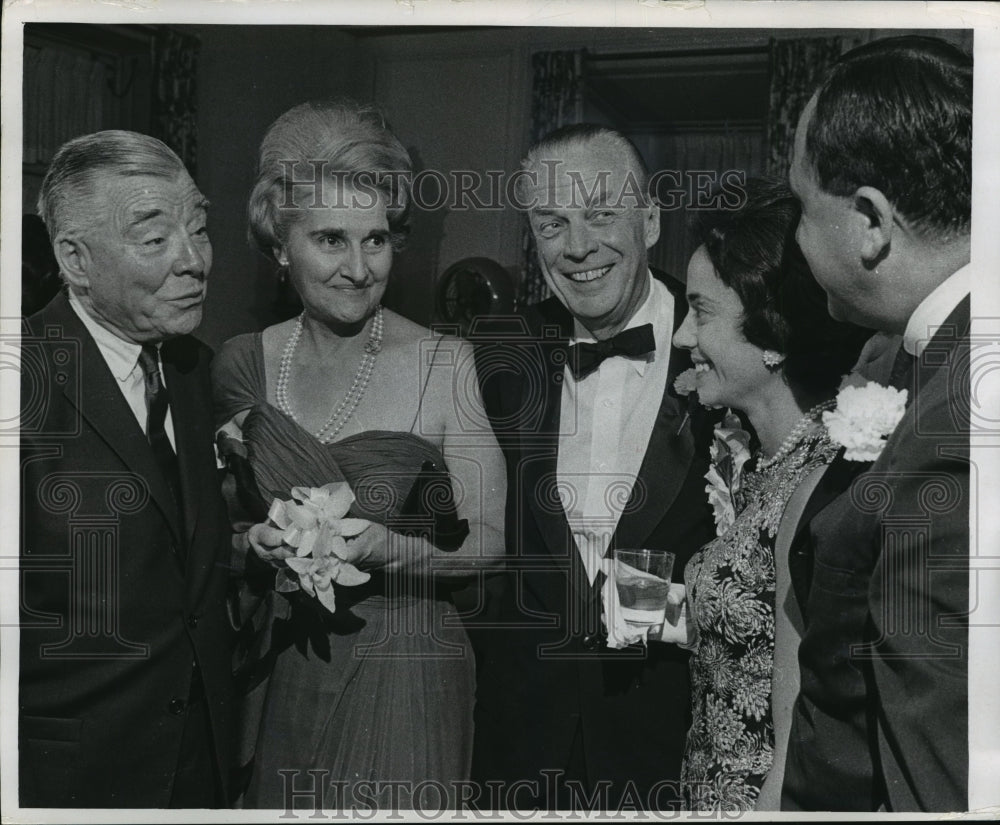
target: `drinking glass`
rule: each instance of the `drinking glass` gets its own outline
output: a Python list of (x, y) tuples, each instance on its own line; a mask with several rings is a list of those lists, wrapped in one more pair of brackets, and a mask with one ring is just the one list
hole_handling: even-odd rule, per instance
[(672, 570), (675, 558), (674, 554), (661, 550), (621, 548), (614, 551), (615, 580), (622, 616), (629, 623), (643, 625), (656, 625), (664, 622), (670, 588)]

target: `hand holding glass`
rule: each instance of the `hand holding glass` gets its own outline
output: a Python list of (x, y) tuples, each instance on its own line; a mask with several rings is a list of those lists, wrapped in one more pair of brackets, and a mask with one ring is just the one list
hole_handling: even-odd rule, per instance
[(622, 616), (629, 623), (640, 625), (658, 625), (664, 622), (670, 588), (671, 577), (675, 556), (667, 551), (642, 549), (623, 549), (614, 550), (614, 564), (615, 580)]

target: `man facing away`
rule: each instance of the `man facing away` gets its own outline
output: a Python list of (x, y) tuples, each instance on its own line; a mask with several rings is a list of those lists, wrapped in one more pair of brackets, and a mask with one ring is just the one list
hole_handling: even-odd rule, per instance
[(530, 149), (521, 172), (520, 206), (527, 207), (542, 273), (554, 297), (530, 309), (524, 326), (514, 325), (490, 342), (480, 326), (477, 364), (486, 405), (508, 461), (508, 572), (493, 583), (492, 627), (481, 631), (473, 775), (484, 790), (479, 806), (507, 808), (670, 808), (678, 805), (680, 765), (690, 714), (688, 655), (673, 644), (608, 648), (601, 595), (605, 575), (601, 565), (615, 547), (664, 549), (676, 554), (675, 580), (692, 552), (715, 535), (704, 487), (709, 427), (702, 416), (686, 417), (686, 403), (673, 393), (673, 377), (690, 366), (687, 352), (673, 348), (670, 339), (687, 311), (681, 285), (648, 269), (647, 252), (659, 236), (659, 213), (647, 194), (647, 172), (639, 152), (621, 133), (587, 123), (555, 131)]
[(230, 644), (224, 600), (231, 536), (217, 481), (208, 377), (209, 350), (189, 335), (200, 323), (212, 253), (206, 227), (207, 203), (176, 155), (158, 140), (134, 132), (106, 131), (73, 139), (57, 151), (42, 186), (39, 205), (67, 290), (27, 321), (22, 340), (19, 775), (21, 807), (212, 807), (224, 804), (230, 730)]
[[(903, 37), (874, 42), (849, 53), (832, 69), (801, 115), (789, 180), (803, 207), (797, 238), (815, 276), (827, 292), (833, 317), (904, 336), (890, 382), (909, 393), (906, 410), (877, 460), (842, 492), (822, 481), (806, 508), (788, 563), (807, 627), (800, 647), (801, 691), (795, 707), (784, 781), (783, 808), (793, 810), (965, 811), (967, 804), (967, 653), (969, 549), (969, 422), (968, 397), (972, 95), (972, 61), (956, 48), (928, 37)], [(844, 470), (846, 458), (841, 455), (826, 472), (831, 478)]]

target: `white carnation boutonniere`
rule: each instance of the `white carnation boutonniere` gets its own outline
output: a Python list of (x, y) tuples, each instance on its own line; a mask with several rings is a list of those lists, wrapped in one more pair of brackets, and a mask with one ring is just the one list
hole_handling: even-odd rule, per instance
[(723, 535), (736, 519), (736, 495), (741, 487), (743, 467), (750, 458), (750, 434), (741, 428), (739, 418), (729, 410), (720, 424), (716, 426), (710, 452), (711, 464), (705, 477), (708, 482), (706, 489), (715, 519), (717, 535)]
[(286, 593), (302, 589), (318, 599), (329, 612), (335, 611), (334, 583), (346, 586), (360, 585), (368, 581), (371, 574), (359, 570), (351, 563), (353, 556), (348, 549), (346, 538), (357, 536), (371, 524), (368, 520), (345, 517), (354, 499), (354, 495), (347, 482), (334, 482), (318, 488), (294, 487), (291, 491), (291, 500), (285, 501), (275, 498), (268, 513), (269, 520), (284, 533), (284, 543), (295, 549), (295, 556), (286, 559), (287, 568), (279, 568), (274, 589)]
[(845, 448), (845, 458), (854, 461), (873, 461), (878, 458), (887, 442), (888, 437), (894, 431), (904, 414), (908, 394), (907, 390), (884, 386), (873, 381), (869, 381), (862, 386), (850, 382), (837, 394), (835, 410), (823, 412), (822, 420), (827, 429), (831, 441)]

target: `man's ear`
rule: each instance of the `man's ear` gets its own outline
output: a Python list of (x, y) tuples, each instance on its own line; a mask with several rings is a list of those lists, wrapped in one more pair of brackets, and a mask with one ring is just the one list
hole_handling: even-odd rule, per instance
[(657, 242), (660, 234), (660, 210), (655, 202), (646, 207), (644, 218), (644, 235), (646, 248), (649, 249)]
[(870, 264), (876, 264), (884, 258), (889, 251), (894, 227), (894, 209), (882, 191), (870, 186), (864, 186), (857, 189), (853, 197), (853, 207), (863, 219), (861, 234), (861, 252), (863, 260)]
[(281, 246), (274, 246), (272, 249), (273, 255), (280, 266), (284, 267), (288, 267), (288, 259), (283, 247)]
[(61, 272), (70, 287), (80, 290), (88, 289), (92, 265), (92, 260), (89, 249), (85, 243), (80, 239), (63, 232), (56, 236), (53, 246), (53, 251)]

